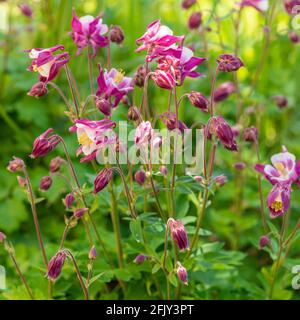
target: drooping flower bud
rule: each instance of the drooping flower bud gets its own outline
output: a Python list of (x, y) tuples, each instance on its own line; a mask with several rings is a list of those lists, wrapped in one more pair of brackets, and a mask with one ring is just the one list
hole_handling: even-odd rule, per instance
[(296, 44), (300, 42), (300, 39), (298, 33), (296, 31), (293, 31), (289, 32), (288, 36), (290, 40), (290, 41)]
[(191, 7), (195, 4), (197, 0), (183, 0), (182, 3), (182, 8), (185, 9), (189, 9)]
[(32, 152), (30, 156), (31, 158), (42, 157), (46, 156), (47, 154), (53, 150), (60, 143), (60, 139), (57, 135), (49, 136), (54, 131), (51, 127), (34, 140)]
[(234, 168), (238, 170), (244, 170), (246, 168), (246, 164), (243, 162), (239, 162), (234, 164)]
[(214, 102), (220, 102), (228, 98), (231, 94), (235, 92), (235, 87), (234, 83), (230, 82), (226, 82), (222, 84), (214, 91)]
[(156, 85), (164, 89), (170, 90), (174, 88), (176, 86), (176, 82), (173, 76), (168, 72), (166, 72), (162, 70), (157, 69), (152, 76), (152, 80), (154, 81)]
[(52, 183), (52, 178), (49, 176), (45, 176), (41, 178), (39, 186), (40, 190), (45, 191), (46, 191), (51, 187)]
[(187, 94), (187, 96), (192, 105), (200, 109), (201, 111), (206, 112), (208, 111), (208, 108), (209, 102), (206, 97), (199, 92), (193, 91), (191, 93)]
[(65, 198), (63, 200), (64, 206), (65, 204), (66, 209), (70, 209), (75, 200), (74, 194), (72, 193), (68, 193), (70, 194), (67, 194)]
[(284, 96), (276, 96), (274, 99), (276, 103), (279, 108), (286, 108), (288, 105), (288, 99)]
[(96, 194), (106, 187), (111, 180), (113, 176), (113, 170), (110, 168), (105, 168), (99, 172), (94, 181), (94, 194)]
[(147, 256), (143, 254), (139, 254), (139, 256), (138, 254), (134, 260), (134, 263), (138, 264), (142, 264), (146, 259), (147, 261)]
[(97, 258), (97, 254), (96, 247), (93, 245), (90, 250), (89, 253), (89, 255), (88, 256), (90, 260), (95, 260)]
[(259, 248), (262, 249), (269, 244), (270, 239), (269, 239), (268, 235), (264, 235), (260, 237), (259, 242)]
[(191, 14), (188, 21), (188, 25), (191, 30), (194, 29), (198, 29), (200, 26), (202, 22), (202, 13), (200, 12), (195, 12)]
[(252, 127), (245, 128), (244, 130), (243, 137), (245, 141), (251, 142), (255, 142), (258, 138), (258, 131), (256, 127), (252, 126)]
[(43, 82), (39, 82), (35, 84), (34, 84), (30, 90), (27, 94), (29, 96), (30, 96), (34, 97), (39, 98), (47, 94), (48, 93), (47, 84)]
[(111, 108), (112, 110), (111, 104), (107, 99), (103, 98), (97, 98), (96, 102), (96, 106), (99, 110), (99, 111), (103, 113), (104, 115), (109, 116), (111, 115)]
[(220, 175), (216, 177), (215, 178), (214, 180), (218, 187), (221, 187), (226, 184), (228, 180), (226, 176), (222, 174), (223, 175)]
[(20, 187), (22, 187), (22, 188), (26, 186), (27, 183), (25, 178), (20, 176), (17, 176), (17, 180)]
[(218, 66), (218, 70), (220, 71), (227, 72), (231, 72), (239, 70), (240, 68), (244, 66), (244, 65), (240, 58), (232, 54), (223, 54), (219, 56), (217, 60)]
[(170, 218), (167, 223), (170, 229), (170, 231), (172, 238), (176, 243), (180, 251), (187, 250), (189, 249), (189, 242), (188, 238), (187, 233), (183, 224), (180, 220), (175, 220), (172, 218)]
[(50, 280), (54, 282), (59, 276), (60, 275), (64, 264), (67, 257), (67, 254), (62, 250), (60, 251), (58, 251), (55, 256), (52, 257), (48, 265), (48, 269), (46, 277)]
[(58, 156), (54, 158), (50, 161), (50, 165), (49, 168), (51, 173), (54, 173), (59, 171), (64, 161), (61, 157)]
[(139, 66), (136, 73), (134, 77), (134, 84), (139, 87), (144, 87), (144, 84), (146, 76), (146, 67), (144, 65), (140, 65), (142, 66)]
[(143, 185), (144, 184), (146, 180), (146, 176), (144, 170), (138, 170), (135, 174), (134, 179), (135, 177), (135, 181), (140, 185)]
[(165, 176), (168, 174), (168, 168), (165, 166), (161, 166), (159, 170), (160, 170), (161, 174)]
[[(177, 129), (177, 125), (176, 116), (173, 112), (171, 112), (167, 111), (169, 112), (165, 112), (159, 116), (162, 121), (170, 131)], [(178, 128), (181, 133), (183, 133), (185, 129), (189, 128), (181, 121), (178, 121)]]
[(128, 119), (131, 121), (135, 121), (139, 119), (139, 111), (137, 107), (133, 106), (129, 108), (128, 111)]
[(185, 284), (186, 285), (188, 285), (188, 276), (186, 268), (182, 266), (180, 262), (177, 262), (176, 267), (177, 265), (177, 270), (176, 270), (179, 280)]
[(10, 161), (7, 167), (7, 170), (11, 172), (18, 172), (23, 170), (24, 167), (25, 169), (25, 164), (23, 160), (21, 158), (13, 157), (13, 160)]
[(24, 3), (22, 4), (21, 4), (18, 6), (20, 9), (23, 15), (27, 17), (31, 18), (33, 13), (31, 8), (28, 4)]
[(116, 25), (115, 25), (111, 27), (110, 34), (110, 41), (114, 43), (120, 44), (124, 41), (125, 35), (124, 37), (124, 33), (120, 26)]
[(195, 181), (202, 184), (203, 182), (204, 184), (204, 178), (201, 176), (195, 176), (194, 179)]
[(75, 210), (74, 213), (74, 217), (78, 219), (82, 218), (87, 211), (88, 213), (88, 208), (79, 208)]
[(6, 238), (6, 235), (2, 232), (0, 230), (0, 243), (3, 243)]

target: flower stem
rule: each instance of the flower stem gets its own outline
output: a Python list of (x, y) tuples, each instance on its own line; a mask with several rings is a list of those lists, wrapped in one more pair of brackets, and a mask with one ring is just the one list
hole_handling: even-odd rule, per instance
[(90, 48), (88, 45), (87, 52), (88, 68), (89, 79), (90, 85), (91, 95), (94, 96), (95, 92), (93, 77), (93, 69), (91, 55)]
[(61, 89), (56, 84), (52, 82), (48, 82), (48, 84), (54, 88), (59, 94), (65, 103), (69, 111), (72, 112), (72, 109), (69, 103), (67, 98)]
[(70, 72), (69, 68), (66, 63), (66, 65), (64, 67), (66, 74), (70, 89), (73, 101), (75, 107), (76, 117), (79, 118), (79, 108), (77, 99), (75, 93), (72, 81), (70, 74)]

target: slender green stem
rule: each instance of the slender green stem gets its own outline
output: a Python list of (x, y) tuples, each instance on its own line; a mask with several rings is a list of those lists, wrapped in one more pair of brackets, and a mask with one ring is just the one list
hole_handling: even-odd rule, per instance
[(66, 63), (66, 65), (64, 67), (66, 74), (70, 89), (73, 101), (75, 107), (76, 117), (79, 118), (79, 108), (80, 110), (78, 103), (75, 93), (74, 86), (73, 88), (73, 83), (71, 78), (69, 68)]
[(54, 88), (58, 93), (61, 97), (65, 103), (69, 111), (72, 112), (72, 108), (70, 104), (69, 103), (67, 98), (63, 92), (59, 87), (59, 86), (52, 82), (48, 82), (48, 84)]
[(88, 68), (89, 80), (90, 84), (91, 96), (93, 96), (95, 95), (95, 91), (93, 77), (93, 70), (92, 61), (91, 57), (90, 46), (88, 46), (87, 51)]

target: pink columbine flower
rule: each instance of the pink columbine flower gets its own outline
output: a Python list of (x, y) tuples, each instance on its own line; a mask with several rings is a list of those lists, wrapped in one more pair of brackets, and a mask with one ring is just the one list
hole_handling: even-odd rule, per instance
[(95, 121), (86, 119), (79, 119), (81, 120), (76, 120), (74, 125), (70, 129), (71, 132), (76, 132), (78, 141), (80, 145), (77, 154), (83, 153), (86, 156), (81, 159), (81, 162), (89, 161), (95, 158), (100, 150), (106, 145), (115, 143), (115, 137), (111, 133), (111, 129), (115, 128), (115, 123), (108, 119), (104, 119), (99, 121)]
[(105, 168), (99, 172), (94, 181), (94, 194), (96, 194), (105, 188), (112, 179), (113, 177), (113, 170), (110, 168)]
[(198, 29), (200, 26), (202, 22), (202, 13), (200, 12), (193, 12), (190, 16), (188, 21), (188, 25), (191, 30), (196, 29)]
[(296, 157), (290, 153), (284, 148), (283, 152), (273, 155), (271, 158), (272, 165), (265, 165), (257, 164), (255, 167), (256, 170), (264, 175), (273, 185), (278, 184), (290, 184), (297, 181), (299, 175), (298, 171), (299, 165), (299, 161), (296, 165)]
[(296, 6), (299, 6), (300, 5), (300, 1), (298, 0), (284, 0), (284, 5), (287, 12), (288, 13), (292, 15), (295, 15), (299, 13), (299, 11)]
[(140, 46), (136, 49), (136, 53), (144, 50), (148, 50), (147, 61), (152, 60), (159, 55), (160, 52), (169, 47), (175, 43), (184, 39), (184, 37), (180, 36), (173, 36), (173, 31), (169, 28), (167, 26), (161, 25), (160, 20), (157, 20), (148, 25), (146, 33), (143, 36), (136, 40), (136, 43)]
[(67, 254), (62, 250), (60, 251), (58, 251), (55, 256), (52, 257), (48, 265), (47, 278), (53, 282), (58, 278), (61, 273), (62, 269), (63, 266), (67, 257)]
[(279, 184), (279, 183), (274, 185), (267, 198), (267, 204), (270, 212), (270, 216), (271, 218), (275, 218), (279, 216), (281, 216), (288, 211), (290, 205), (291, 189), (291, 185), (289, 184)]
[(34, 72), (38, 72), (40, 81), (46, 83), (54, 79), (57, 75), (61, 67), (69, 61), (70, 57), (68, 53), (66, 52), (60, 54), (54, 55), (53, 53), (58, 50), (64, 50), (64, 45), (58, 45), (53, 47), (49, 48), (42, 49), (38, 48), (30, 50), (26, 50), (26, 52), (29, 52), (29, 58), (33, 60), (31, 64), (28, 68), (28, 71)]
[(104, 47), (108, 45), (108, 39), (105, 35), (108, 31), (107, 25), (102, 23), (102, 20), (100, 16), (94, 18), (93, 16), (87, 15), (80, 18), (77, 17), (75, 10), (73, 10), (72, 29), (71, 35), (73, 40), (78, 48), (77, 55), (81, 53), (82, 49), (90, 45), (92, 46), (93, 50), (93, 57), (95, 57), (98, 48)]
[(215, 134), (215, 135), (220, 141), (226, 149), (233, 151), (237, 151), (237, 144), (234, 137), (233, 132), (231, 128), (224, 118), (220, 116), (215, 116), (210, 119), (209, 124), (209, 135), (211, 134)]
[(267, 11), (269, 7), (269, 0), (244, 0), (238, 4), (242, 7), (250, 6), (261, 12)]
[(97, 79), (98, 85), (98, 89), (96, 93), (97, 97), (103, 97), (107, 100), (113, 96), (114, 100), (112, 107), (116, 107), (124, 96), (129, 92), (134, 89), (133, 84), (132, 78), (124, 76), (124, 73), (113, 68), (109, 71), (104, 71), (99, 64), (99, 76)]
[(202, 111), (203, 112), (208, 112), (209, 101), (208, 100), (204, 95), (199, 92), (193, 91), (189, 93), (188, 92), (187, 96), (192, 105), (196, 107)]
[(14, 173), (14, 172), (18, 172), (22, 171), (25, 167), (25, 163), (24, 162), (21, 158), (15, 157), (12, 158), (14, 159), (10, 161), (7, 167), (7, 170)]
[(31, 158), (43, 157), (45, 156), (53, 150), (61, 141), (58, 135), (54, 135), (50, 136), (54, 131), (51, 127), (42, 134), (36, 138), (33, 144), (33, 147), (32, 152), (30, 155)]
[(134, 141), (136, 145), (141, 146), (146, 144), (152, 139), (153, 135), (153, 130), (150, 122), (148, 121), (142, 121), (136, 129), (135, 134)]
[(224, 82), (226, 83), (222, 83), (214, 92), (214, 102), (220, 102), (228, 98), (231, 94), (235, 92), (235, 85), (231, 82)]
[(179, 280), (185, 284), (186, 285), (188, 285), (188, 276), (186, 268), (182, 266), (180, 262), (177, 262), (176, 266), (177, 268), (177, 270), (176, 270)]
[(218, 66), (218, 70), (220, 71), (227, 72), (231, 72), (239, 70), (240, 68), (244, 66), (244, 65), (240, 58), (232, 54), (223, 54), (219, 56), (217, 60)]
[(187, 250), (189, 249), (189, 242), (188, 238), (187, 233), (183, 224), (180, 220), (174, 220), (173, 218), (169, 218), (169, 219), (167, 223), (170, 229), (170, 231), (172, 238), (176, 243), (180, 251)]
[(155, 84), (161, 88), (169, 90), (172, 90), (176, 85), (176, 81), (171, 73), (161, 70), (157, 69), (152, 76), (152, 80), (156, 83)]

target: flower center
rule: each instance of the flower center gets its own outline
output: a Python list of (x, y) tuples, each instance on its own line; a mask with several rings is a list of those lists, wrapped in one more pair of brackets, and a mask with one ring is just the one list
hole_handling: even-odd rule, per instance
[(124, 73), (120, 71), (117, 71), (117, 72), (113, 79), (116, 84), (118, 84), (122, 81), (124, 77)]
[(285, 167), (281, 162), (276, 162), (278, 163), (274, 163), (276, 164), (274, 165), (277, 170), (279, 171), (282, 176), (286, 176), (288, 173)]
[(85, 132), (83, 133), (79, 136), (78, 135), (78, 140), (79, 144), (83, 145), (87, 145), (88, 146), (92, 144), (93, 142), (88, 136)]
[(271, 205), (271, 207), (275, 212), (279, 212), (283, 210), (283, 204), (280, 194)]

